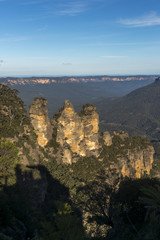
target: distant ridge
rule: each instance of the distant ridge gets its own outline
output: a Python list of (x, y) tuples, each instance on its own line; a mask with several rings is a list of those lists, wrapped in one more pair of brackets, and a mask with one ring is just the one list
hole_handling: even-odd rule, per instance
[(127, 94), (135, 89), (145, 86), (155, 81), (156, 76), (152, 75), (148, 76), (137, 75), (135, 76), (92, 76), (70, 77), (42, 77), (18, 78), (12, 77), (0, 78), (0, 83), (1, 83), (19, 91), (19, 95), (22, 99), (27, 107), (27, 109), (32, 102), (35, 97), (42, 97), (48, 99), (48, 106), (49, 116), (52, 117), (55, 112), (61, 107), (65, 99), (69, 99), (77, 109), (77, 107), (81, 108), (83, 104), (88, 103), (93, 103), (101, 99), (111, 97), (118, 97), (123, 96)]
[(78, 83), (99, 82), (111, 82), (109, 81), (118, 82), (137, 81), (144, 81), (148, 80), (152, 81), (154, 80), (156, 76), (154, 75), (147, 75), (119, 76), (98, 75), (96, 76), (71, 76), (55, 77), (57, 76), (51, 77), (45, 77), (41, 76), (35, 77), (37, 76), (29, 77), (1, 77), (0, 79), (0, 83), (5, 84), (10, 86), (17, 85), (38, 85), (40, 84), (45, 85), (59, 83)]
[(137, 133), (142, 135), (146, 135), (152, 139), (160, 139), (160, 77), (158, 77), (153, 83), (141, 88), (135, 90), (123, 97), (117, 98), (107, 99), (102, 101), (98, 101), (96, 105), (100, 112), (101, 120), (101, 124), (102, 128), (108, 128), (112, 129), (113, 125), (119, 129), (128, 130), (131, 134), (136, 135)]

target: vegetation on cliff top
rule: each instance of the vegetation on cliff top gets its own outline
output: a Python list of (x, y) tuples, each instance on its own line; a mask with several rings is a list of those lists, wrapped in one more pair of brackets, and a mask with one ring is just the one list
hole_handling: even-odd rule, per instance
[(1, 84), (0, 85), (0, 131), (1, 137), (10, 137), (8, 138), (14, 137), (20, 134), (20, 132), (23, 132), (23, 128), (25, 124), (29, 124), (30, 121), (28, 117), (27, 116), (23, 101), (18, 97), (17, 96), (18, 91), (16, 90), (12, 90), (8, 87)]

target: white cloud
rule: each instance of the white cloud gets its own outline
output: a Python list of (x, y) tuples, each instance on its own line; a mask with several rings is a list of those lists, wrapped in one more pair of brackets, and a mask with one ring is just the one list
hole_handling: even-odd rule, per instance
[[(64, 4), (64, 1), (56, 2), (54, 4), (54, 9), (51, 7), (46, 6), (44, 9), (43, 13), (36, 15), (27, 17), (22, 20), (22, 21), (29, 22), (36, 21), (38, 20), (51, 18), (56, 15), (61, 16), (76, 16), (84, 12), (88, 9), (88, 4), (89, 2), (83, 0), (81, 1), (76, 1), (70, 0), (72, 1), (66, 1)], [(37, 1), (32, 1), (35, 2)]]
[(59, 6), (60, 8), (58, 12), (59, 15), (62, 15), (75, 16), (86, 11), (91, 8), (92, 5), (96, 3), (101, 3), (107, 1), (105, 0), (70, 0), (65, 2), (63, 1), (62, 0), (63, 4), (62, 2)]
[(137, 18), (125, 19), (120, 19), (118, 22), (124, 25), (132, 27), (142, 27), (153, 26), (160, 25), (160, 16), (158, 16), (155, 12), (151, 12), (150, 14), (142, 16)]
[(86, 11), (87, 9), (87, 0), (86, 2), (82, 1), (70, 1), (64, 4), (59, 5), (60, 9), (58, 12), (59, 15), (65, 15), (74, 16)]

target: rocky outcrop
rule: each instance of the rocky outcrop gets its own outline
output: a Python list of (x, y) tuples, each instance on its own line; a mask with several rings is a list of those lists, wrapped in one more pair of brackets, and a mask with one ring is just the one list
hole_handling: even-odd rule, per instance
[(67, 100), (66, 99), (64, 106), (64, 107), (58, 119), (57, 120), (57, 136), (56, 141), (61, 145), (59, 146), (64, 147), (65, 144), (67, 144), (72, 152), (77, 154), (81, 156), (85, 156), (86, 154), (84, 146), (84, 127), (82, 123), (82, 121), (80, 117), (74, 110), (74, 108), (72, 104)]
[(84, 138), (86, 149), (86, 151), (91, 152), (92, 156), (93, 154), (92, 150), (93, 152), (94, 150), (94, 155), (97, 156), (98, 156), (99, 142), (99, 133), (98, 135), (99, 129), (99, 115), (97, 111), (95, 106), (88, 104), (85, 104), (81, 113), (82, 122), (84, 127)]
[(128, 133), (124, 131), (121, 131), (117, 132), (115, 131), (113, 132), (114, 136), (118, 136), (123, 140), (124, 140), (129, 137)]
[(107, 146), (111, 146), (112, 144), (112, 138), (111, 134), (107, 131), (105, 131), (104, 133), (103, 131), (103, 136), (104, 144)]
[(153, 155), (154, 157), (154, 149), (150, 142), (147, 138), (137, 137), (130, 137), (127, 132), (122, 131), (116, 132), (114, 131), (112, 135), (108, 132), (104, 132), (102, 136), (104, 142), (104, 146), (105, 146), (102, 151), (103, 158), (99, 160), (106, 159), (104, 160), (108, 162), (110, 166), (110, 168), (109, 166), (110, 172), (114, 171), (114, 177), (116, 174), (118, 178), (121, 178), (121, 176), (126, 177), (133, 178), (140, 178), (144, 175), (147, 174), (149, 175), (152, 168), (152, 165), (154, 160)]
[(53, 129), (49, 120), (47, 108), (46, 109), (47, 100), (42, 98), (35, 98), (34, 102), (31, 104), (30, 109), (30, 114), (31, 122), (37, 135), (38, 139), (38, 144), (42, 147), (44, 147), (52, 137)]
[[(88, 104), (85, 105), (80, 113), (76, 113), (73, 106), (68, 99), (65, 101), (64, 106), (54, 117), (52, 121), (52, 127), (48, 116), (47, 107), (46, 109), (47, 100), (40, 98), (36, 98), (30, 107), (30, 112), (31, 122), (38, 137), (38, 144), (43, 148), (52, 138), (53, 128), (55, 128), (55, 141), (60, 145), (56, 154), (56, 158), (58, 162), (62, 162), (67, 164), (71, 164), (79, 159), (79, 157), (85, 157), (96, 156), (101, 161), (107, 158), (105, 161), (117, 163), (115, 165), (111, 163), (111, 168), (117, 168), (117, 172), (124, 177), (139, 178), (146, 173), (149, 174), (152, 167), (154, 150), (149, 141), (140, 137), (134, 138), (129, 137), (127, 133), (123, 131), (117, 132), (113, 132), (113, 135), (106, 131), (102, 136), (105, 150), (102, 150), (103, 148), (99, 142), (99, 116), (95, 106)], [(100, 155), (100, 151), (103, 151), (103, 156)]]
[(137, 137), (129, 137), (128, 133), (124, 132), (125, 131), (122, 131), (118, 132), (114, 132), (112, 138), (113, 143), (112, 150), (112, 151), (116, 151), (116, 154), (117, 168), (120, 173), (123, 177), (136, 178), (140, 178), (144, 175), (147, 174), (149, 175), (152, 168), (154, 152), (154, 149), (150, 142), (147, 138)]
[[(99, 146), (98, 139), (99, 121), (99, 117), (95, 107), (91, 105), (87, 105), (83, 107), (83, 109), (80, 114), (76, 113), (72, 104), (67, 100), (66, 99), (64, 106), (64, 107), (59, 114), (58, 118), (53, 120), (54, 125), (57, 129), (57, 135), (56, 140), (60, 145), (63, 150), (63, 156), (62, 158), (64, 163), (71, 163), (71, 156), (73, 152), (73, 155), (83, 156), (88, 156), (93, 155), (98, 156), (98, 152)], [(70, 150), (71, 152), (66, 152), (66, 148)]]
[(154, 149), (152, 146), (148, 146), (146, 149), (138, 150), (138, 149), (133, 151), (129, 150), (128, 151), (127, 155), (128, 161), (123, 162), (122, 160), (123, 164), (121, 171), (123, 177), (139, 178), (141, 178), (144, 174), (148, 174), (149, 175), (152, 168), (153, 161)]

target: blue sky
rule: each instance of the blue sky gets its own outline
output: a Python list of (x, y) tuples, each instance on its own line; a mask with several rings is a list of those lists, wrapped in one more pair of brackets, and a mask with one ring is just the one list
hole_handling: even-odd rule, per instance
[(160, 0), (154, 0), (76, 0), (0, 0), (0, 76), (23, 75), (94, 75), (102, 74), (115, 75), (121, 74), (125, 75), (130, 74), (160, 74)]

